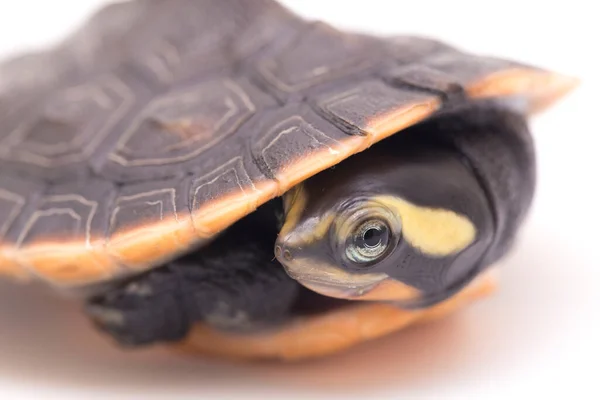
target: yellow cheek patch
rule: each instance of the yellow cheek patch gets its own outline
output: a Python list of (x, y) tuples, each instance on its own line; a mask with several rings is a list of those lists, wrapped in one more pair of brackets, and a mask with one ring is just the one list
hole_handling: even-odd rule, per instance
[(280, 232), (280, 235), (287, 235), (297, 226), (308, 202), (308, 198), (305, 190), (302, 185), (298, 185), (284, 194), (283, 198), (285, 217), (285, 222)]
[(285, 222), (280, 232), (280, 236), (284, 237), (294, 231), (295, 231), (296, 240), (301, 240), (303, 245), (308, 245), (324, 238), (328, 232), (335, 216), (329, 213), (321, 216), (319, 219), (306, 220), (302, 227), (298, 226), (308, 203), (308, 196), (305, 189), (302, 185), (299, 185), (285, 194), (283, 199), (286, 216)]
[(316, 242), (324, 238), (329, 231), (331, 226), (335, 219), (335, 215), (328, 213), (322, 216), (315, 225), (311, 226), (311, 230), (301, 233), (302, 237), (303, 237), (306, 244), (311, 244)]
[(389, 196), (381, 196), (373, 199), (385, 205), (399, 215), (402, 220), (403, 237), (410, 245), (429, 256), (442, 257), (457, 253), (472, 244), (476, 237), (477, 230), (473, 223), (466, 217), (450, 210), (430, 208), (418, 206), (400, 198)]

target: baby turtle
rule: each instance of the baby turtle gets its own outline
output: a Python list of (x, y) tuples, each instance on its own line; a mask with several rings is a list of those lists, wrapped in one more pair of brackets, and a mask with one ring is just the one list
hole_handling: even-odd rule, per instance
[(11, 60), (0, 66), (0, 274), (27, 281), (39, 281), (84, 299), (86, 312), (99, 328), (127, 347), (171, 342), (192, 351), (230, 357), (299, 359), (330, 354), (420, 321), (440, 316), (492, 289), (491, 267), (508, 252), (531, 203), (535, 185), (535, 153), (526, 118), (552, 104), (577, 84), (575, 79), (516, 62), (470, 54), (437, 41), (416, 37), (380, 37), (341, 31), (321, 22), (307, 21), (269, 0), (138, 0), (106, 6), (69, 38), (51, 50)]

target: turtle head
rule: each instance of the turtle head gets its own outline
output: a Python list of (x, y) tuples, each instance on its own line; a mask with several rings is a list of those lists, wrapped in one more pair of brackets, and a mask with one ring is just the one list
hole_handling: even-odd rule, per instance
[(483, 257), (492, 240), (492, 213), (487, 199), (470, 169), (454, 153), (424, 147), (422, 152), (413, 146), (410, 153), (393, 155), (375, 148), (350, 158), (334, 168), (322, 172), (289, 191), (284, 197), (285, 221), (275, 246), (275, 254), (290, 276), (306, 287), (326, 296), (356, 300), (391, 300), (409, 306), (424, 306), (444, 300), (475, 277)]

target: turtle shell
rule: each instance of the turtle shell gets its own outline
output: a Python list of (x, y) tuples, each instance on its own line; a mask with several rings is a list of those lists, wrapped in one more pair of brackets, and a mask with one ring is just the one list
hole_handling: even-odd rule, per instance
[(311, 176), (428, 117), (450, 103), (472, 98), (495, 98), (528, 113), (540, 111), (571, 89), (576, 80), (512, 61), (469, 54), (437, 41), (414, 37), (383, 38), (341, 31), (320, 22), (307, 22), (272, 1), (218, 0), (139, 0), (105, 7), (69, 38), (51, 50), (10, 60), (0, 67), (0, 274), (25, 279), (37, 278), (57, 286), (78, 287), (139, 273), (205, 244), (237, 220)]

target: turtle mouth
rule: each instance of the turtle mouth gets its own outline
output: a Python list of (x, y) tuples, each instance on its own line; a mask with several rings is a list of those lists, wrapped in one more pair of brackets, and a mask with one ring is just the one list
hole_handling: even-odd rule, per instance
[(333, 265), (309, 259), (293, 259), (289, 257), (279, 257), (279, 261), (284, 267), (287, 274), (304, 287), (325, 297), (359, 301), (363, 300), (376, 301), (411, 301), (422, 296), (418, 290), (393, 279), (384, 273), (362, 273), (362, 274), (347, 272)]
[(288, 263), (284, 268), (289, 276), (305, 287), (324, 296), (345, 299), (358, 299), (375, 288), (380, 283), (389, 277), (384, 274), (369, 274), (354, 276), (330, 267), (323, 267), (319, 266), (310, 268), (318, 272), (310, 273), (303, 268), (300, 270), (293, 264)]

